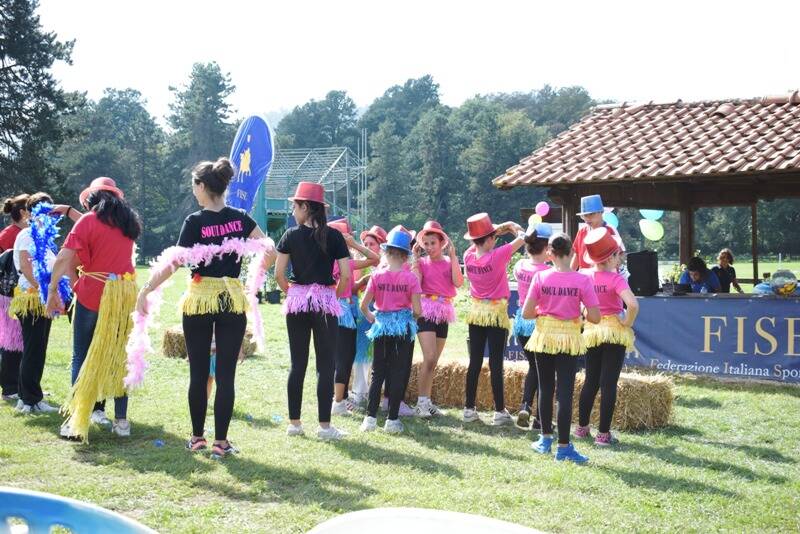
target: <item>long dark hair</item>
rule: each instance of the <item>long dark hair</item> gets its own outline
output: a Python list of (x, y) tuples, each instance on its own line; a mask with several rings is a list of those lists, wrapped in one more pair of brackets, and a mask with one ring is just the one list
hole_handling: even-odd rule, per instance
[(313, 226), (313, 237), (321, 249), (327, 254), (327, 235), (328, 229), (326, 212), (324, 204), (318, 202), (303, 200), (296, 201), (301, 207), (303, 204), (307, 205), (309, 218)]
[(29, 195), (27, 194), (22, 194), (15, 197), (5, 199), (3, 203), (3, 213), (9, 214), (14, 222), (19, 222), (21, 219), (21, 212), (26, 209), (26, 205)]
[(125, 236), (134, 241), (141, 235), (142, 229), (142, 224), (139, 216), (137, 212), (131, 208), (127, 201), (117, 196), (114, 192), (103, 190), (93, 192), (88, 196), (86, 205), (88, 209), (95, 212), (100, 221), (110, 226), (119, 228)]

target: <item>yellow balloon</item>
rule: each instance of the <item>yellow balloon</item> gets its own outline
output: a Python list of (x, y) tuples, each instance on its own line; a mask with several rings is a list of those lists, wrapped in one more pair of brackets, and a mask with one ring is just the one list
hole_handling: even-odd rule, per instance
[(652, 241), (658, 241), (662, 239), (664, 235), (664, 230), (663, 226), (659, 221), (646, 219), (643, 219), (639, 221), (640, 230), (645, 238)]
[(529, 217), (528, 221), (528, 225), (535, 225), (541, 223), (543, 220), (541, 216), (537, 214), (533, 214)]

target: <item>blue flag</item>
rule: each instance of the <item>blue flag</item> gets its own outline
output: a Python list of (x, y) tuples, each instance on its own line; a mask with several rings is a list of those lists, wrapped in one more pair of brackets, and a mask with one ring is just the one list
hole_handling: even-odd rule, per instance
[(273, 161), (274, 153), (273, 132), (265, 120), (257, 116), (251, 116), (244, 121), (239, 128), (231, 148), (230, 159), (236, 170), (235, 174), (230, 183), (226, 200), (227, 205), (243, 209), (248, 212), (252, 209), (258, 189), (265, 180)]

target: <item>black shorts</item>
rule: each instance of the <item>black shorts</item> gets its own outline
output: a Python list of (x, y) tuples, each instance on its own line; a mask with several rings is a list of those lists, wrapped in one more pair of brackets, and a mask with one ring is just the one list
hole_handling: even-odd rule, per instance
[(441, 323), (437, 323), (421, 317), (417, 319), (418, 332), (435, 332), (437, 338), (446, 339), (448, 335), (449, 324), (447, 322)]

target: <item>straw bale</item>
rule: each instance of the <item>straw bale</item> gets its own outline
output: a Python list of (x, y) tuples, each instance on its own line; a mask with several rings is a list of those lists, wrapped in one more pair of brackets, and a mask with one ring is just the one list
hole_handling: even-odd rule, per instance
[[(183, 331), (181, 326), (174, 326), (164, 330), (163, 343), (163, 354), (168, 357), (177, 358), (187, 358), (187, 353)], [(254, 355), (256, 351), (256, 344), (253, 338), (253, 333), (247, 328), (242, 346), (246, 357)]]

